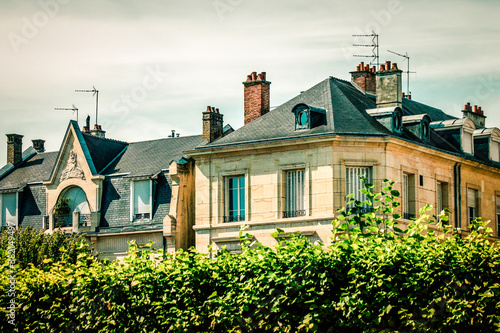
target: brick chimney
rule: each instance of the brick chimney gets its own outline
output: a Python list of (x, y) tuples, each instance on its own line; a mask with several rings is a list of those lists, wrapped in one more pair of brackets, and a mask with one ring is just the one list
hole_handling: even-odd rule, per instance
[(474, 109), (472, 109), (472, 107), (469, 102), (468, 103), (464, 105), (464, 110), (462, 110), (463, 114), (463, 118), (468, 118), (473, 121), (473, 122), (477, 128), (484, 128), (485, 126), (485, 120), (486, 116), (484, 116), (484, 112), (481, 108), (480, 106), (474, 105)]
[(45, 140), (39, 139), (36, 139), (32, 140), (33, 145), (32, 145), (35, 150), (39, 153), (41, 153), (45, 152), (45, 150), (44, 146)]
[(270, 86), (271, 82), (266, 81), (266, 72), (257, 75), (257, 72), (253, 72), (247, 76), (247, 80), (243, 82), (244, 86), (244, 123), (245, 125), (267, 113), (270, 111)]
[(388, 107), (402, 107), (402, 71), (397, 68), (397, 64), (393, 63), (391, 67), (391, 61), (387, 61), (385, 65), (380, 65), (380, 69), (376, 74), (376, 102), (377, 108)]
[(22, 161), (22, 141), (23, 135), (13, 134), (7, 134), (7, 139), (8, 137), (7, 144), (7, 163), (12, 163), (10, 164), (16, 165)]
[(351, 82), (364, 92), (366, 93), (375, 94), (376, 90), (376, 70), (375, 66), (371, 67), (367, 64), (366, 66), (363, 61), (356, 67), (356, 71), (350, 72), (351, 76)]
[(203, 140), (209, 142), (209, 143), (214, 141), (223, 136), (223, 115), (220, 113), (218, 108), (207, 106), (207, 110), (203, 114)]

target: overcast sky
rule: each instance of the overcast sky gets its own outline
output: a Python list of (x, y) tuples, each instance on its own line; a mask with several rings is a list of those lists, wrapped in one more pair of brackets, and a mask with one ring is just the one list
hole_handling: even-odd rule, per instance
[(95, 99), (91, 93), (75, 93), (74, 89), (91, 89), (94, 85), (99, 91), (99, 121), (107, 137), (130, 142), (167, 137), (172, 129), (184, 135), (201, 134), (201, 116), (207, 105), (218, 107), (224, 115), (224, 121), (236, 129), (243, 125), (243, 82), (252, 71), (265, 71), (271, 84), (271, 106), (277, 106), (326, 78), (332, 76), (348, 80), (359, 61), (353, 54), (371, 54), (370, 48), (353, 47), (352, 43), (371, 43), (351, 35), (371, 33), (372, 29), (379, 34), (380, 60), (397, 62), (400, 68), (406, 69), (406, 62), (386, 50), (409, 54), (411, 71), (410, 89), (415, 100), (441, 109), (459, 118), (466, 101), (483, 106), (487, 127), (500, 127), (500, 65), (497, 61), (500, 54), (500, 0), (408, 1), (404, 0), (362, 1), (318, 0), (175, 0), (102, 0), (98, 1), (56, 0), (24, 1), (2, 0), (0, 6), (0, 136), (0, 166), (6, 163), (6, 133), (24, 134), (23, 149), (29, 148), (32, 139), (45, 139), (47, 151), (59, 150), (68, 121), (77, 117), (69, 111), (54, 111), (58, 107), (78, 106), (80, 127), (88, 114), (95, 124)]

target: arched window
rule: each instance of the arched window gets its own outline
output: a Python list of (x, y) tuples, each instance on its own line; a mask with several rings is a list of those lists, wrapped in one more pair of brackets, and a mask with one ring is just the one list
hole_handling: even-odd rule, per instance
[(83, 214), (89, 214), (91, 213), (90, 209), (85, 192), (79, 187), (71, 187), (63, 193), (63, 198), (69, 199), (68, 204), (70, 208), (71, 213), (76, 210)]

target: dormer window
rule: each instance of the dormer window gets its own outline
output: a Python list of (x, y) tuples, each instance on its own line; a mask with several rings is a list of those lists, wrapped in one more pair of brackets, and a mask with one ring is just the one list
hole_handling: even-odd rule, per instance
[(292, 111), (295, 115), (295, 130), (302, 130), (309, 129), (326, 124), (326, 110), (301, 103), (295, 106)]
[(397, 107), (383, 107), (385, 108), (369, 109), (365, 111), (381, 124), (393, 133), (400, 134), (402, 133), (402, 129), (403, 119), (402, 112), (401, 108)]
[(430, 140), (430, 117), (426, 114), (418, 114), (420, 115), (404, 116), (403, 119), (403, 127), (413, 134), (421, 140), (425, 142)]
[(441, 121), (431, 122), (430, 127), (445, 139), (459, 149), (465, 154), (474, 155), (474, 149), (473, 134), (476, 129), (474, 123), (470, 119), (466, 118), (459, 119), (453, 119)]

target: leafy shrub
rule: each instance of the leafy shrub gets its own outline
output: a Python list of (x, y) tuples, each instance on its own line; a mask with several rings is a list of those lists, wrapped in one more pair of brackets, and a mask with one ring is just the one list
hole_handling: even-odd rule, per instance
[(4, 262), (8, 253), (9, 237), (13, 237), (13, 244), (15, 244), (15, 259), (16, 263), (20, 269), (25, 269), (30, 264), (39, 268), (64, 259), (66, 262), (76, 263), (79, 253), (86, 253), (90, 250), (87, 245), (85, 235), (81, 233), (68, 235), (60, 231), (56, 231), (50, 234), (35, 230), (31, 228), (18, 229), (6, 228), (0, 233), (0, 262)]
[[(339, 210), (332, 237), (335, 241), (326, 249), (320, 244), (312, 244), (298, 233), (270, 248), (249, 242), (251, 238), (241, 232), (242, 253), (237, 256), (226, 251), (204, 255), (193, 250), (153, 259), (147, 251), (138, 257), (136, 247), (131, 246), (131, 256), (120, 262), (88, 262), (85, 254), (79, 254), (76, 262), (58, 262), (49, 267), (30, 267), (18, 273), (16, 301), (19, 305), (15, 327), (22, 332), (337, 332), (485, 332), (500, 331), (500, 253), (484, 236), (489, 232), (485, 222), (477, 221), (475, 230), (465, 238), (445, 225), (438, 224), (439, 232), (428, 227), (437, 219), (428, 215), (429, 206), (423, 208), (419, 217), (404, 230), (398, 228), (396, 221), (399, 217), (394, 211), (398, 194), (389, 182), (380, 193), (372, 193), (371, 185), (364, 191), (375, 207), (372, 213), (362, 213), (363, 203), (354, 201), (351, 211)], [(4, 315), (7, 303), (8, 273), (3, 269), (0, 284), (0, 305)], [(0, 326), (2, 333), (11, 327), (2, 319)], [(438, 218), (447, 220), (445, 212)]]

